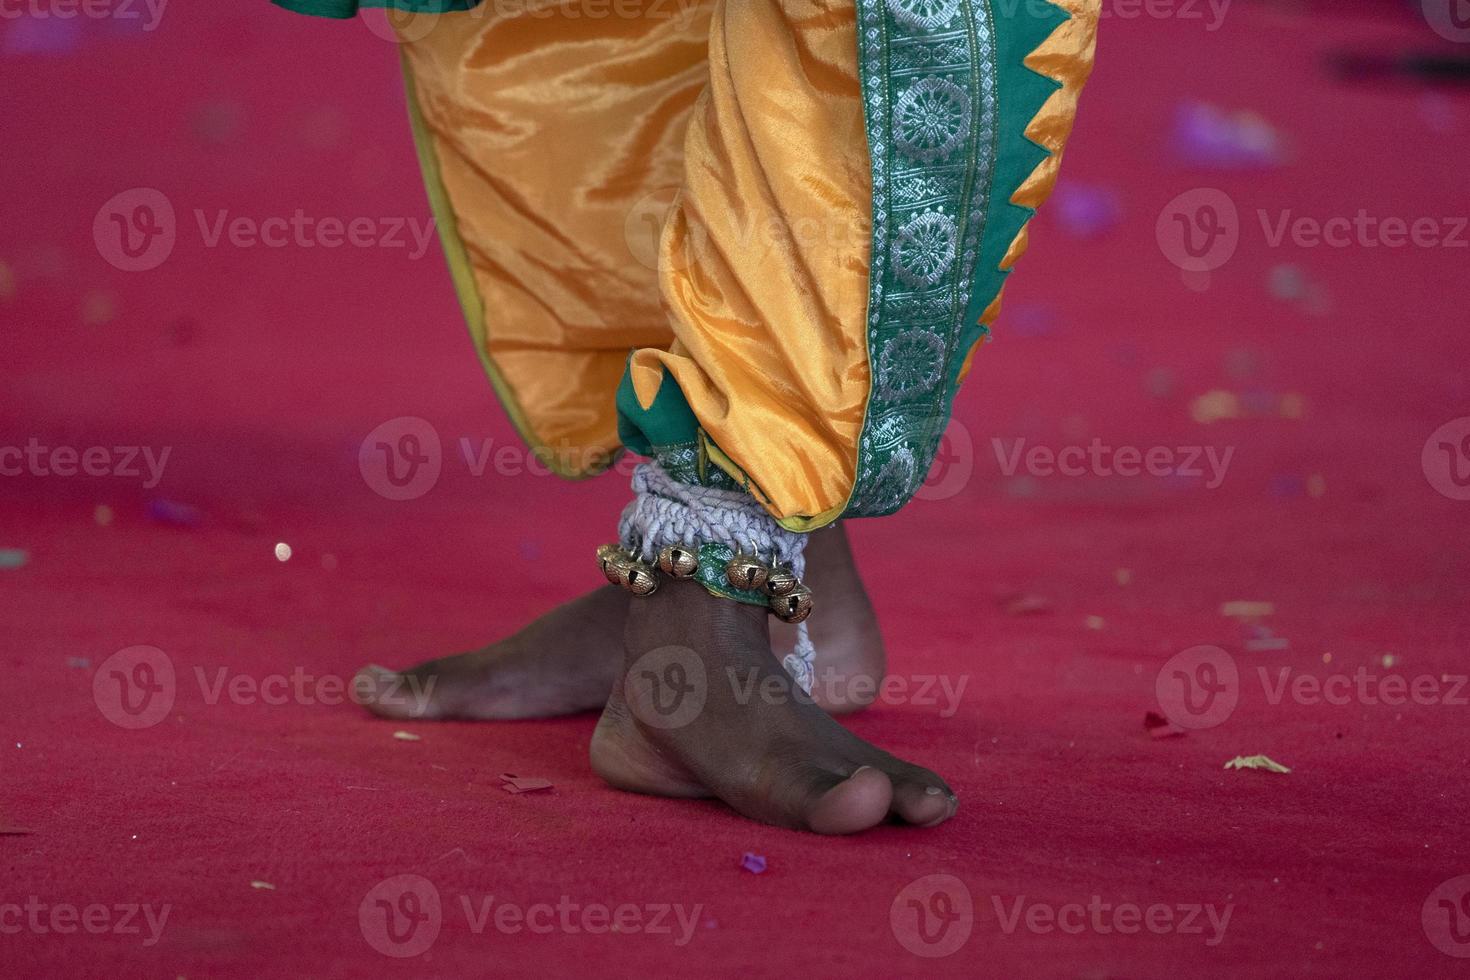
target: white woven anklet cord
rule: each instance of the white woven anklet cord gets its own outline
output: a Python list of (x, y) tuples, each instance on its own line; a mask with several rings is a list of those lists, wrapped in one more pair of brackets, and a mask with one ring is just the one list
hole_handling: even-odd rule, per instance
[[(775, 560), (787, 566), (799, 581), (805, 574), (804, 550), (808, 536), (783, 529), (749, 494), (677, 482), (654, 461), (637, 465), (631, 482), (635, 498), (625, 509), (618, 524), (621, 545), (652, 565), (662, 547), (679, 544), (697, 552), (701, 543), (719, 543), (739, 553)], [(798, 623), (795, 649), (782, 660), (785, 668), (808, 694), (814, 679), (814, 650), (806, 622)]]

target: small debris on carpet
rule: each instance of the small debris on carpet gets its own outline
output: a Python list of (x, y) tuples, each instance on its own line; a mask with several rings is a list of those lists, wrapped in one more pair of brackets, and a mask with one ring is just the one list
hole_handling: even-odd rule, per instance
[(1220, 608), (1220, 615), (1231, 618), (1256, 619), (1272, 615), (1276, 612), (1272, 602), (1240, 600), (1224, 602)]
[(517, 794), (552, 789), (554, 784), (549, 780), (538, 777), (521, 777), (508, 773), (502, 773), (499, 778), (503, 781), (501, 788), (510, 793)]
[(1153, 711), (1148, 711), (1145, 716), (1144, 727), (1152, 738), (1159, 739), (1174, 737), (1181, 737), (1187, 734), (1186, 730), (1172, 723), (1165, 717)]
[(761, 874), (765, 872), (767, 868), (767, 860), (765, 856), (749, 852), (745, 852), (741, 859), (740, 865), (743, 869), (753, 874)]
[(1225, 764), (1223, 768), (1227, 769), (1252, 769), (1278, 773), (1288, 773), (1292, 770), (1263, 755), (1255, 755), (1251, 756), (1238, 756)]
[(400, 730), (393, 733), (393, 738), (404, 741), (420, 741), (422, 737), (407, 731)]
[(252, 880), (250, 883), (252, 889), (263, 890), (276, 890), (276, 886), (272, 883), (260, 880)]
[(1045, 597), (1037, 594), (1028, 593), (1024, 594), (1004, 596), (1000, 597), (1001, 606), (1008, 615), (1015, 616), (1033, 615), (1051, 612), (1053, 607), (1051, 601)]

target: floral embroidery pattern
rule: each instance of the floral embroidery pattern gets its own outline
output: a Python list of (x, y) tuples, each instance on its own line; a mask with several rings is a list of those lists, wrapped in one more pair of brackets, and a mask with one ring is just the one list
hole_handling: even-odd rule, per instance
[(895, 19), (915, 29), (923, 31), (933, 30), (948, 25), (959, 11), (961, 0), (888, 0), (888, 9)]
[(895, 336), (887, 342), (879, 358), (879, 375), (887, 393), (894, 397), (912, 396), (926, 393), (938, 383), (944, 362), (944, 347), (942, 341), (932, 333), (924, 330), (910, 330)]
[(941, 211), (921, 213), (908, 221), (899, 231), (894, 240), (893, 263), (895, 273), (907, 284), (917, 288), (935, 285), (942, 280), (954, 262), (956, 253), (956, 224)]
[(969, 99), (964, 90), (949, 80), (936, 76), (929, 76), (918, 81), (900, 95), (894, 113), (894, 138), (898, 146), (910, 158), (926, 163), (945, 160), (967, 138), (970, 126), (970, 110)]

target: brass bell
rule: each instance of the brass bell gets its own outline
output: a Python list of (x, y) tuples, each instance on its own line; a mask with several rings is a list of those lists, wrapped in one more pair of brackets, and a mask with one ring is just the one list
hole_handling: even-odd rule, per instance
[(726, 577), (730, 584), (737, 589), (749, 591), (760, 590), (766, 583), (769, 573), (768, 567), (757, 558), (742, 554), (736, 554), (726, 565), (725, 571)]
[(768, 596), (783, 596), (788, 595), (800, 584), (798, 579), (788, 569), (778, 567), (771, 570), (764, 585), (764, 590)]
[(788, 594), (771, 597), (769, 601), (770, 608), (777, 617), (786, 623), (795, 624), (802, 622), (811, 614), (813, 607), (813, 594), (809, 588), (799, 583)]
[(630, 560), (625, 567), (624, 576), (624, 583), (629, 592), (636, 596), (646, 596), (655, 592), (658, 586), (657, 576), (652, 567), (639, 560)]
[(610, 583), (618, 585), (625, 585), (625, 570), (632, 558), (621, 547), (615, 544), (604, 544), (597, 549), (597, 557), (604, 575)]
[(687, 578), (693, 576), (698, 568), (698, 556), (696, 551), (683, 545), (667, 545), (659, 552), (657, 565), (660, 570), (676, 578)]

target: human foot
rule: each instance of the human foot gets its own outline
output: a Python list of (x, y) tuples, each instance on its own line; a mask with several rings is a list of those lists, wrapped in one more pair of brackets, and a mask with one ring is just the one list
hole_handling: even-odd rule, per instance
[(427, 661), (400, 673), (372, 664), (360, 671), (355, 681), (365, 707), (379, 716), (398, 719), (508, 720), (554, 716), (593, 709), (604, 704), (615, 681), (629, 596), (622, 588), (609, 584), (553, 609), (518, 632), (483, 649)]
[(658, 592), (630, 606), (621, 681), (614, 685), (589, 750), (593, 767), (610, 784), (634, 792), (677, 797), (716, 796), (750, 819), (827, 834), (855, 833), (891, 818), (921, 826), (937, 825), (954, 814), (958, 800), (936, 774), (898, 759), (852, 734), (800, 693), (771, 651), (765, 610), (714, 597), (690, 582), (667, 582)]
[[(560, 715), (602, 708), (622, 669), (624, 629), (631, 599), (622, 589), (608, 585), (556, 608), (514, 635), (479, 650), (427, 661), (400, 673), (373, 664), (363, 669), (355, 681), (369, 710), (382, 717), (398, 719), (507, 720)], [(813, 532), (808, 544), (806, 581), (816, 593), (819, 609), (808, 622), (816, 649), (814, 697), (823, 709), (839, 714), (858, 710), (872, 701), (885, 672), (885, 653), (873, 608), (858, 572), (843, 526)], [(775, 645), (783, 654), (794, 646), (795, 628), (775, 621)]]

